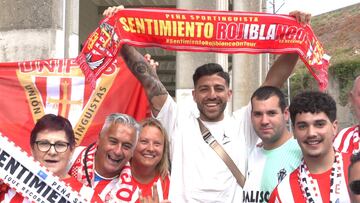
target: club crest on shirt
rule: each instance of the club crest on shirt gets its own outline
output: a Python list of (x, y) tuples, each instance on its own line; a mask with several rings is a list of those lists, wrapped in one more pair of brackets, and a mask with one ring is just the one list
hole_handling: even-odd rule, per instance
[(279, 183), (286, 177), (287, 173), (286, 169), (284, 168), (280, 170), (277, 174), (278, 183)]

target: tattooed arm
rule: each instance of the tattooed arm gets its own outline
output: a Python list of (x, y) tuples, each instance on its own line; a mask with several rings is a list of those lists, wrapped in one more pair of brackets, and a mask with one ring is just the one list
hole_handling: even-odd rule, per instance
[(141, 83), (145, 89), (148, 99), (150, 103), (152, 112), (154, 116), (157, 116), (162, 107), (166, 100), (168, 93), (165, 87), (159, 79), (155, 68), (151, 66), (144, 58), (144, 56), (139, 53), (134, 47), (125, 44), (122, 46), (121, 53), (123, 58), (128, 66), (132, 72), (137, 78)]

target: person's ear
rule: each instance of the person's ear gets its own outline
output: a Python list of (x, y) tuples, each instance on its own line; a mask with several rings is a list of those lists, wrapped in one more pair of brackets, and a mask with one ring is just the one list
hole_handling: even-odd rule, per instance
[(284, 119), (287, 121), (289, 121), (290, 117), (289, 107), (286, 107), (284, 110)]
[(332, 122), (332, 124), (334, 132), (334, 136), (337, 135), (338, 131), (338, 120), (334, 120), (336, 121)]
[(232, 90), (230, 88), (228, 94), (229, 99), (231, 99), (232, 95)]

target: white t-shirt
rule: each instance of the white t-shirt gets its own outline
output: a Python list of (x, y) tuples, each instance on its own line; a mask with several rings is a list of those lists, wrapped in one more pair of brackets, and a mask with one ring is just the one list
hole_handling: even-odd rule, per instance
[[(172, 165), (169, 199), (173, 202), (240, 202), (242, 199), (242, 189), (237, 183), (235, 178), (223, 161), (209, 145), (203, 140), (198, 123), (196, 113), (187, 109), (179, 109), (177, 105), (169, 95), (165, 103), (157, 117), (165, 127), (170, 137), (170, 142)], [(252, 126), (250, 117), (251, 107), (249, 103), (247, 106), (240, 109), (231, 116), (226, 116), (222, 121), (213, 123), (207, 122), (204, 123), (208, 128), (212, 134), (223, 147), (243, 174), (245, 174), (247, 156), (258, 139)]]
[(276, 149), (270, 150), (266, 150), (261, 147), (255, 147), (249, 156), (248, 163), (248, 170), (246, 176), (246, 182), (244, 187), (243, 198), (244, 198), (242, 202), (268, 202), (272, 191), (282, 180), (299, 166), (301, 162), (302, 157), (302, 153), (300, 147), (295, 139), (292, 138)]

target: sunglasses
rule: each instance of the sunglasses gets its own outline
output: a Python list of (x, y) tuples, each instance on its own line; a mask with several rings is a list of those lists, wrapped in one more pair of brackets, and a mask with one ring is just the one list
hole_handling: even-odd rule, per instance
[(352, 181), (349, 185), (351, 192), (356, 195), (360, 195), (360, 180), (354, 180), (356, 181)]

